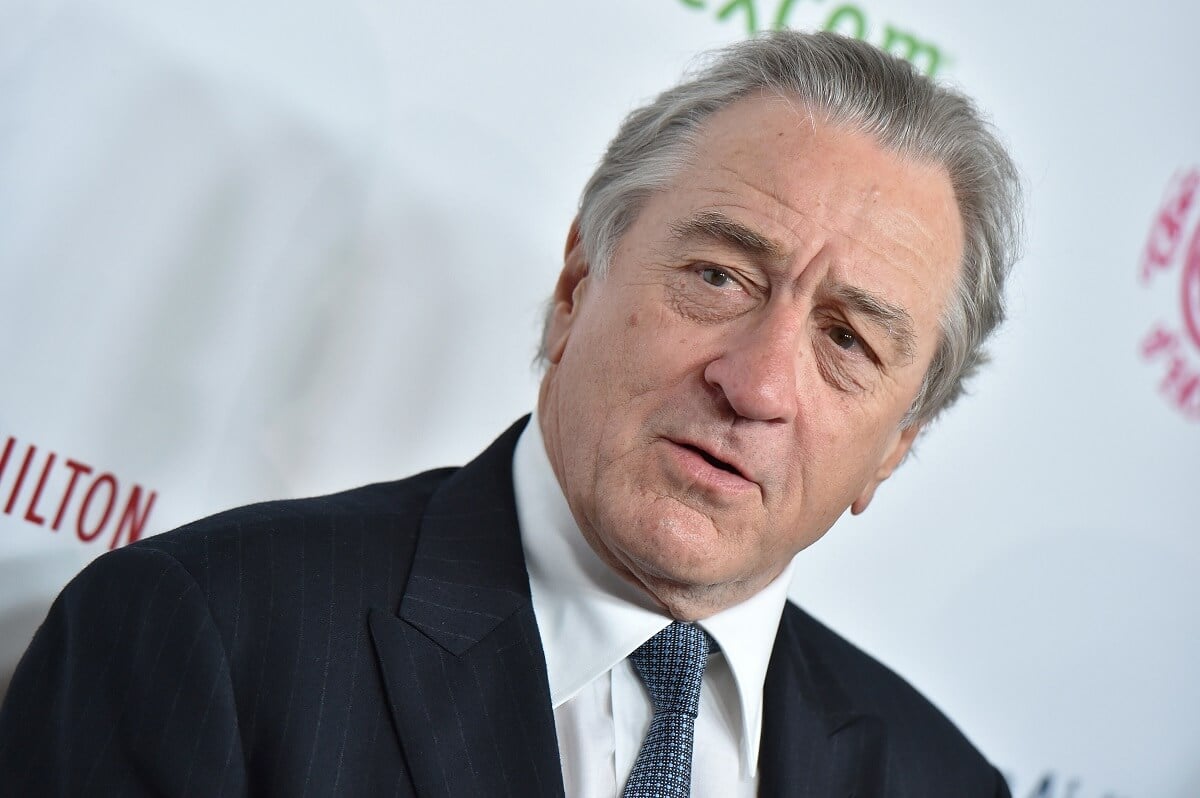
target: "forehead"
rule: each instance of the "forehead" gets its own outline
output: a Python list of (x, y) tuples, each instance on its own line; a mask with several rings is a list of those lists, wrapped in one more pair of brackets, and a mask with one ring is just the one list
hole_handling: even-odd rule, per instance
[[(828, 221), (860, 226), (892, 224), (903, 230), (903, 217), (908, 216), (941, 237), (956, 240), (960, 235), (957, 207), (948, 174), (942, 166), (919, 161), (884, 149), (870, 135), (829, 123), (818, 113), (810, 112), (799, 100), (771, 94), (741, 100), (713, 115), (704, 126), (689, 165), (679, 176), (691, 190), (729, 190), (729, 183), (743, 182), (745, 187), (795, 211), (823, 210), (834, 214)], [(814, 208), (805, 208), (805, 200), (814, 200)], [(829, 200), (839, 200), (836, 207)]]

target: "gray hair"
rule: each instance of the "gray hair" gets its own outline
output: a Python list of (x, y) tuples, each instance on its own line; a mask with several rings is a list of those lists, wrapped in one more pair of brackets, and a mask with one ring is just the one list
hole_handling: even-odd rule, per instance
[(798, 100), (810, 113), (821, 114), (830, 124), (872, 136), (885, 149), (947, 169), (959, 208), (965, 243), (955, 296), (942, 316), (940, 342), (919, 391), (903, 422), (905, 426), (930, 421), (963, 394), (964, 383), (989, 359), (982, 344), (1004, 319), (1003, 284), (1018, 254), (1021, 229), (1021, 189), (1017, 169), (992, 128), (967, 97), (920, 74), (911, 64), (861, 41), (826, 32), (811, 34), (782, 30), (713, 52), (707, 65), (625, 119), (583, 192), (578, 216), (581, 242), (591, 270), (599, 277), (607, 271), (620, 238), (634, 222), (648, 198), (668, 186), (690, 156), (708, 118), (737, 101), (767, 91)]

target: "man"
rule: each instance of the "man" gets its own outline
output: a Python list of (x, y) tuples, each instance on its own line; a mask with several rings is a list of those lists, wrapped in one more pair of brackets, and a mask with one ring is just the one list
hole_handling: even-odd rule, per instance
[(826, 531), (846, 508), (862, 513), (928, 421), (953, 401), (982, 358), (981, 344), (1002, 318), (1001, 288), (1015, 249), (1016, 178), (1010, 160), (966, 100), (928, 82), (903, 63), (852, 39), (782, 33), (730, 47), (708, 68), (629, 116), (585, 190), (547, 318), (543, 346), (546, 369), (533, 421), (520, 421), (471, 464), (326, 497), (240, 508), (105, 556), (67, 587), (21, 663), (0, 718), (0, 781), (20, 795), (390, 795), (1005, 796), (1004, 781), (943, 716), (902, 680), (785, 600), (792, 558)]

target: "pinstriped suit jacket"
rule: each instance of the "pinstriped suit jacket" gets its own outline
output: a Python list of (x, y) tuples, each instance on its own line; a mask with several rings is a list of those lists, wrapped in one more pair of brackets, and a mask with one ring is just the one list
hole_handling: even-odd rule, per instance
[[(469, 465), (314, 499), (265, 504), (233, 510), (103, 556), (66, 587), (22, 660), (0, 714), (0, 796), (561, 796), (563, 791), (543, 654), (530, 600), (513, 499), (510, 459), (524, 419)], [(784, 613), (766, 682), (760, 792), (763, 796), (958, 798), (1008, 796), (1002, 779), (943, 716), (903, 681), (792, 605)]]

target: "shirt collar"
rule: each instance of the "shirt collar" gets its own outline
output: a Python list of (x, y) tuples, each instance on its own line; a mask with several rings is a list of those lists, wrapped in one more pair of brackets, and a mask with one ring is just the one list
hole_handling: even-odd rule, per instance
[[(673, 620), (642, 591), (619, 576), (597, 556), (581, 535), (548, 459), (536, 412), (519, 439), (513, 461), (514, 491), (522, 541), (530, 582), (532, 601), (545, 653), (552, 704), (555, 710), (593, 680), (609, 670)], [(741, 712), (741, 749), (745, 771), (756, 772), (761, 729), (763, 684), (793, 570), (791, 562), (778, 577), (750, 599), (698, 622), (717, 642), (734, 676)]]

